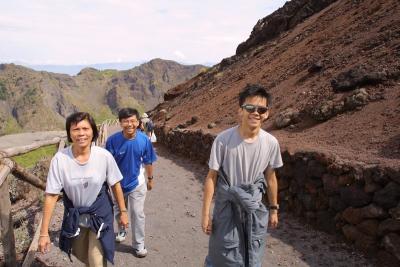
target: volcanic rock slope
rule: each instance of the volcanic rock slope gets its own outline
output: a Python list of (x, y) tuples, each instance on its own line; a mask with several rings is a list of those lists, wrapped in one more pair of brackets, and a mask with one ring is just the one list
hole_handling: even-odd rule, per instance
[(118, 108), (129, 106), (138, 108), (141, 112), (154, 107), (161, 101), (165, 92), (178, 84), (188, 80), (206, 68), (200, 65), (182, 65), (172, 61), (159, 59), (155, 59), (127, 71), (105, 70), (101, 71), (91, 68), (84, 69), (76, 76), (38, 71), (12, 64), (0, 64), (0, 135), (14, 132), (31, 130), (39, 131), (63, 128), (65, 117), (75, 111), (88, 111), (95, 117), (97, 123), (109, 118), (114, 118)]
[[(259, 83), (266, 86), (273, 95), (272, 107), (269, 118), (263, 127), (278, 138), (283, 148), (290, 150), (306, 149), (336, 155), (342, 158), (369, 164), (399, 165), (400, 151), (400, 2), (396, 0), (350, 0), (324, 1), (324, 6), (315, 7), (316, 1), (292, 0), (279, 10), (258, 22), (248, 40), (239, 45), (236, 55), (225, 59), (206, 72), (200, 74), (191, 80), (172, 89), (165, 96), (165, 102), (161, 104), (153, 111), (154, 117), (159, 125), (164, 125), (164, 133), (178, 126), (188, 130), (214, 134), (237, 123), (238, 102), (237, 97), (240, 90), (248, 83)], [(269, 32), (271, 25), (283, 25), (279, 31)]]

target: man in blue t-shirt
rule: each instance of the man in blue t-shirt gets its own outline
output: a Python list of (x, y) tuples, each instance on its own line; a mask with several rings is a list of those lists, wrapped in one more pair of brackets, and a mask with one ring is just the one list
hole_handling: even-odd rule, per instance
[[(113, 156), (123, 176), (121, 183), (126, 204), (129, 209), (132, 234), (132, 245), (134, 249), (134, 254), (138, 257), (144, 257), (148, 254), (144, 244), (145, 228), (145, 223), (144, 204), (147, 190), (151, 190), (153, 186), (153, 168), (152, 163), (156, 161), (156, 154), (149, 139), (145, 134), (138, 130), (140, 116), (136, 109), (128, 108), (124, 108), (119, 111), (118, 117), (122, 131), (114, 134), (107, 139), (106, 148)], [(120, 228), (115, 240), (119, 242), (125, 240), (126, 234), (125, 229)], [(127, 210), (119, 211), (116, 207), (116, 217), (121, 212), (127, 212)], [(147, 175), (147, 184), (144, 176), (145, 171)]]

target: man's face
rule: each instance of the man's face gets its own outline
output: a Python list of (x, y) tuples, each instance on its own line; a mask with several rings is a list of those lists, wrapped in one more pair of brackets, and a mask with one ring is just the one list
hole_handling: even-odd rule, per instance
[(262, 114), (259, 114), (267, 108), (267, 99), (259, 96), (252, 96), (245, 99), (243, 106), (244, 105), (245, 105), (249, 108), (244, 108), (240, 107), (239, 110), (239, 116), (241, 123), (242, 127), (248, 128), (253, 130), (253, 129), (261, 127), (261, 123), (267, 119), (269, 114), (269, 112), (268, 111)]
[(120, 124), (124, 134), (128, 136), (132, 136), (135, 132), (139, 124), (139, 122), (136, 116), (134, 115), (132, 116), (127, 118), (121, 119)]

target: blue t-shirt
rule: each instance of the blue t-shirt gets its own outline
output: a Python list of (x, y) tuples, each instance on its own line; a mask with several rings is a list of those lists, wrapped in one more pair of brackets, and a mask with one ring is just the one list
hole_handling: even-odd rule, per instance
[(123, 176), (121, 184), (124, 193), (130, 192), (135, 189), (138, 184), (138, 177), (140, 173), (140, 168), (142, 164), (149, 165), (156, 161), (157, 157), (152, 145), (148, 137), (140, 131), (136, 131), (136, 137), (133, 139), (126, 139), (121, 131), (114, 134), (107, 139), (106, 148), (113, 156)]

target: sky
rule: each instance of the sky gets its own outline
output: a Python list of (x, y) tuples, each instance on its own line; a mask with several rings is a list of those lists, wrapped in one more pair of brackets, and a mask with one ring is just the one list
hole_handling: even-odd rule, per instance
[(78, 65), (113, 62), (147, 61), (156, 58), (161, 58), (189, 64), (218, 63), (224, 58), (234, 55), (238, 45), (247, 39), (256, 22), (285, 4), (286, 0), (204, 0), (200, 1), (180, 0), (44, 0), (0, 0), (0, 63), (24, 63), (30, 65), (48, 64), (53, 65)]

